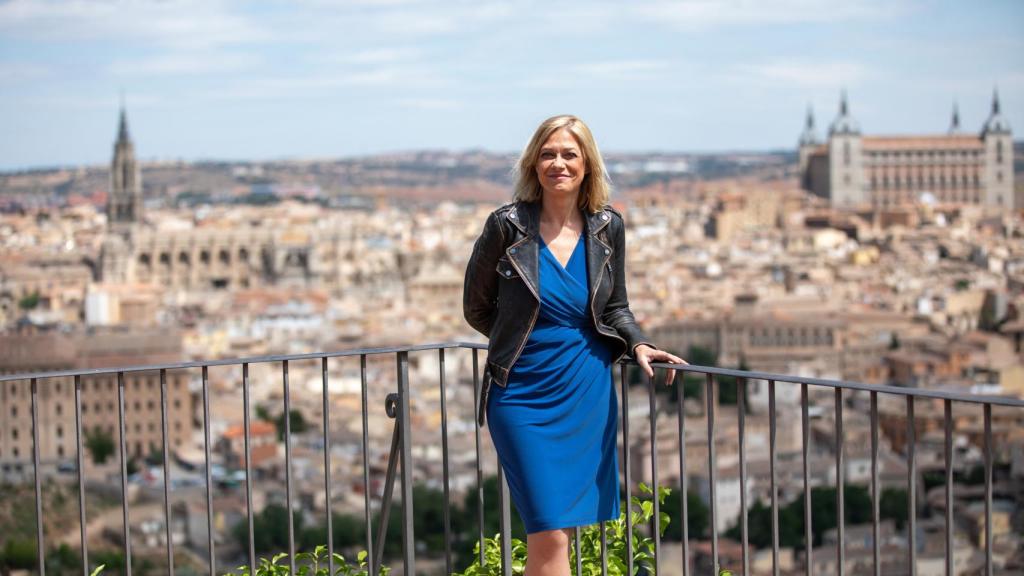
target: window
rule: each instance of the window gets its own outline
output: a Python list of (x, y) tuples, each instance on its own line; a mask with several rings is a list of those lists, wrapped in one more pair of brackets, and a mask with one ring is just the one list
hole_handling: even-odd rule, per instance
[(57, 451), (58, 457), (63, 458), (65, 454), (64, 453), (64, 449), (63, 445), (58, 445), (57, 447)]
[(11, 414), (12, 418), (16, 418), (18, 414), (18, 410), (16, 405), (11, 407)]
[(56, 434), (58, 438), (63, 438), (63, 427), (59, 424), (56, 429)]
[(19, 435), (18, 430), (17, 428), (12, 428), (12, 439), (17, 440)]
[(845, 165), (849, 166), (851, 159), (851, 153), (849, 141), (845, 141), (843, 147), (843, 159)]
[(996, 144), (996, 163), (1003, 163), (1003, 144), (1000, 139)]
[(62, 405), (58, 403), (55, 406), (56, 415), (61, 417), (62, 413)]

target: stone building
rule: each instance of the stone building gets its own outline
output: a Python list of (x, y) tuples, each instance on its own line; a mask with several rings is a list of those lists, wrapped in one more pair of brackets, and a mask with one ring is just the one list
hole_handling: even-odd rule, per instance
[(277, 283), (307, 285), (315, 281), (322, 272), (316, 266), (324, 260), (317, 255), (318, 246), (335, 247), (346, 235), (334, 231), (326, 236), (263, 225), (259, 222), (247, 222), (228, 227), (209, 227), (160, 228), (146, 220), (143, 208), (143, 182), (128, 128), (126, 113), (122, 108), (118, 136), (114, 146), (107, 210), (107, 232), (102, 243), (98, 270), (99, 280), (106, 283), (150, 283), (181, 290), (230, 289)]
[(1013, 144), (1011, 129), (1001, 110), (998, 94), (994, 94), (989, 117), (978, 134), (961, 132), (958, 109), (954, 106), (949, 132), (940, 135), (864, 136), (852, 115), (844, 92), (841, 98), (839, 113), (830, 126), (827, 139), (824, 143), (817, 138), (812, 111), (808, 111), (805, 128), (799, 139), (799, 167), (802, 187), (818, 196), (828, 199), (833, 206), (841, 208), (888, 207), (928, 200), (941, 204), (986, 206), (995, 209), (1018, 209), (1024, 206), (1024, 198), (1016, 198), (1014, 189)]
[[(150, 364), (181, 361), (181, 334), (164, 330), (98, 332), (71, 334), (48, 332), (33, 334), (16, 333), (0, 336), (0, 372), (5, 374), (84, 369), (112, 366)], [(40, 462), (45, 472), (61, 464), (76, 459), (75, 386), (73, 377), (39, 379), (36, 383)], [(143, 457), (163, 449), (160, 375), (158, 371), (124, 372), (125, 439), (129, 457)], [(31, 473), (33, 453), (32, 420), (32, 381), (0, 382), (0, 478), (17, 478), (20, 473)], [(118, 446), (120, 437), (117, 375), (82, 376), (80, 396), (83, 434), (100, 433), (109, 435)], [(188, 374), (182, 371), (167, 371), (166, 378), (169, 447), (172, 452), (184, 445), (193, 430)], [(117, 450), (108, 462), (118, 461)], [(87, 450), (84, 457), (91, 462)]]

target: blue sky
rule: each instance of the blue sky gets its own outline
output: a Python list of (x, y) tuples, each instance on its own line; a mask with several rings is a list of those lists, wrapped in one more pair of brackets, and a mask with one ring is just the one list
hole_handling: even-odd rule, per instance
[(255, 1), (195, 0), (125, 1), (101, 0), (0, 0), (0, 169), (109, 162), (116, 127), (119, 93), (124, 91), (138, 154), (145, 159), (261, 159), (351, 156), (418, 148), (519, 150), (542, 118), (567, 111), (585, 118), (605, 151), (707, 151), (794, 148), (807, 106), (812, 104), (821, 134), (835, 115), (840, 88), (848, 89), (852, 111), (866, 134), (934, 133), (946, 130), (953, 101), (959, 102), (964, 129), (976, 130), (988, 114), (993, 86), (998, 85), (1004, 112), (1017, 132), (1024, 131), (1024, 1), (804, 0), (565, 1), (307, 0)]

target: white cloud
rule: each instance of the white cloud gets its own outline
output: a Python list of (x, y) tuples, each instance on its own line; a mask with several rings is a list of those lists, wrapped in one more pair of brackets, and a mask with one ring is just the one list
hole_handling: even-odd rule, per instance
[(462, 102), (455, 99), (433, 98), (410, 98), (406, 99), (401, 99), (397, 101), (398, 105), (404, 107), (425, 110), (432, 110), (436, 111), (445, 110), (455, 110), (462, 107)]
[(811, 89), (836, 89), (861, 84), (868, 78), (869, 73), (866, 67), (856, 62), (844, 61), (831, 62), (777, 61), (758, 65), (741, 66), (727, 74), (727, 79), (734, 82), (747, 84), (751, 83), (766, 84), (781, 87), (792, 86)]
[(193, 51), (174, 52), (145, 59), (119, 60), (110, 65), (109, 70), (116, 75), (152, 75), (156, 76), (171, 75), (191, 75), (232, 72), (253, 68), (260, 60), (252, 53)]
[(782, 24), (842, 21), (886, 17), (906, 11), (910, 4), (905, 0), (697, 0), (669, 1), (660, 0), (656, 2), (632, 5), (632, 10), (638, 17), (654, 22), (687, 29), (695, 29), (744, 24)]
[(604, 79), (633, 79), (663, 72), (670, 66), (666, 60), (608, 60), (599, 62), (586, 63), (575, 66), (574, 70), (582, 75)]
[(51, 75), (51, 69), (37, 64), (21, 62), (0, 62), (0, 84), (10, 84), (37, 80)]

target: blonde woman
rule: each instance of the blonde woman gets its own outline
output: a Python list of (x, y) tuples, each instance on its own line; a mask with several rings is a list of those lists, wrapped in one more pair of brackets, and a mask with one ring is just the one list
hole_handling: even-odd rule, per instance
[[(622, 216), (608, 205), (610, 187), (601, 155), (588, 127), (577, 116), (563, 115), (546, 119), (536, 130), (518, 162), (515, 201), (491, 213), (472, 251), (464, 283), (464, 313), (469, 324), (489, 338), (488, 357), (481, 390), (478, 418), (487, 424), (513, 498), (528, 535), (527, 576), (564, 576), (570, 573), (568, 559), (569, 529), (619, 517), (617, 445), (617, 401), (610, 376), (613, 362), (630, 353), (648, 375), (653, 375), (650, 362), (686, 363), (680, 358), (656, 348), (644, 337), (629, 308), (625, 283), (625, 236)], [(666, 382), (671, 384), (675, 371), (668, 371)]]

